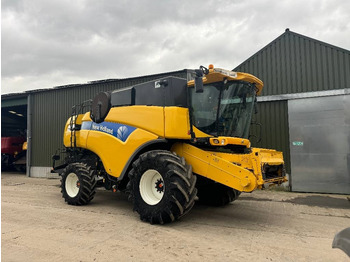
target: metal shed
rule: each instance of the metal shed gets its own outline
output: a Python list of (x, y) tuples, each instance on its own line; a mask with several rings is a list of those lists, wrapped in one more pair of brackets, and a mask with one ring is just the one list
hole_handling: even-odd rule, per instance
[[(262, 139), (261, 143), (253, 143), (253, 146), (272, 148), (283, 151), (286, 162), (287, 171), (291, 176), (291, 187), (293, 191), (339, 193), (350, 193), (350, 153), (349, 149), (350, 139), (350, 51), (295, 33), (287, 29), (284, 33), (234, 69), (234, 71), (248, 72), (258, 77), (264, 81), (262, 96), (258, 99), (260, 110), (257, 121), (263, 124)], [(318, 147), (322, 144), (329, 143), (339, 145), (330, 147)], [(320, 165), (328, 158), (328, 164)], [(257, 134), (259, 130), (254, 128), (253, 133)], [(332, 154), (338, 157), (329, 158)], [(334, 118), (338, 119), (335, 125)], [(334, 114), (329, 114), (330, 110)]]

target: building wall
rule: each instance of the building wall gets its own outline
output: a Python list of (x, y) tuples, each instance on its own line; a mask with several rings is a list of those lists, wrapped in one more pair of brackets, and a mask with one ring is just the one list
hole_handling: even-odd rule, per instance
[[(57, 148), (63, 148), (63, 132), (65, 124), (71, 113), (72, 106), (80, 103), (86, 100), (91, 99), (98, 93), (102, 91), (109, 91), (164, 77), (170, 75), (186, 78), (188, 74), (184, 71), (173, 72), (165, 74), (142, 77), (131, 79), (108, 81), (76, 86), (68, 88), (53, 89), (49, 91), (33, 93), (31, 95), (31, 150), (31, 167), (48, 167), (52, 165), (51, 158)], [(31, 176), (45, 176), (41, 174), (31, 174)], [(33, 171), (38, 170), (34, 168)]]

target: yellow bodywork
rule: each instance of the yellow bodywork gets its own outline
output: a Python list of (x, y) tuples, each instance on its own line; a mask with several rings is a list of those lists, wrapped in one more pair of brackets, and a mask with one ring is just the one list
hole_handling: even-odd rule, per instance
[(281, 183), (287, 181), (282, 172), (280, 176), (270, 181), (263, 179), (262, 166), (265, 164), (277, 166), (284, 165), (282, 152), (266, 149), (252, 148), (251, 153), (247, 154), (237, 154), (207, 151), (206, 151), (186, 143), (177, 143), (172, 147), (172, 151), (185, 158), (187, 163), (191, 164), (194, 173), (199, 174), (207, 178), (243, 192), (250, 192), (258, 188), (262, 188), (265, 183), (270, 183), (277, 182)]
[[(134, 106), (112, 108), (105, 120), (105, 122), (128, 126), (132, 126), (136, 129), (129, 136), (126, 141), (122, 141), (116, 137), (110, 134), (96, 130), (91, 130), (82, 129), (75, 132), (76, 147), (87, 149), (93, 152), (99, 156), (104, 166), (107, 173), (114, 177), (118, 178), (135, 151), (146, 143), (160, 138), (190, 140), (190, 132), (188, 114), (188, 109), (176, 107)], [(249, 192), (262, 187), (264, 183), (271, 182), (284, 182), (285, 179), (283, 175), (272, 181), (263, 180), (262, 169), (263, 164), (276, 165), (283, 165), (283, 158), (282, 153), (274, 150), (252, 148), (250, 154), (236, 154), (210, 151), (206, 151), (188, 143), (182, 142), (174, 144), (171, 150), (184, 158), (193, 168), (193, 172), (197, 174), (236, 189), (240, 191)], [(197, 137), (208, 137), (210, 144), (214, 146), (240, 145), (250, 149), (250, 141), (246, 139), (230, 137), (212, 137), (193, 127), (193, 129)], [(71, 139), (70, 118), (66, 124), (64, 138), (64, 145), (71, 148)], [(84, 122), (89, 123), (93, 123), (88, 112), (84, 115), (78, 115), (75, 121), (75, 125), (83, 125)]]
[[(133, 105), (135, 106), (123, 106), (111, 108), (103, 123), (97, 124), (92, 121), (89, 113), (78, 115), (67, 121), (64, 133), (64, 145), (68, 148), (74, 146), (92, 151), (99, 156), (107, 173), (112, 176), (118, 178), (134, 156), (135, 152), (146, 144), (159, 139), (166, 139), (179, 142), (173, 143), (171, 150), (184, 158), (193, 168), (193, 172), (197, 174), (240, 191), (250, 192), (258, 188), (262, 188), (265, 183), (281, 183), (286, 181), (283, 171), (283, 154), (274, 150), (251, 148), (250, 140), (233, 137), (214, 137), (204, 133), (193, 126), (192, 130), (197, 138), (207, 138), (214, 151), (205, 150), (190, 143), (191, 139), (189, 112), (187, 108), (171, 106), (170, 107)], [(203, 82), (208, 83), (227, 80), (243, 80), (256, 84), (258, 94), (262, 91), (263, 83), (259, 79), (249, 74), (232, 72), (219, 69), (209, 69), (210, 73), (203, 78)], [(223, 152), (217, 149), (229, 145), (244, 146), (249, 153), (236, 154)], [(264, 179), (264, 166), (280, 166), (278, 177), (273, 179)], [(194, 85), (193, 81), (189, 81), (188, 86)]]
[(217, 153), (202, 150), (189, 144), (182, 143), (178, 143), (173, 146), (172, 151), (176, 152), (178, 155), (183, 156), (186, 160), (186, 162), (193, 166), (193, 172), (220, 183), (236, 189), (242, 191), (250, 192), (257, 188), (257, 180), (253, 173), (248, 170), (241, 167), (230, 162), (226, 159), (221, 156), (218, 156)]
[[(116, 107), (111, 109), (104, 122), (115, 123), (136, 128), (130, 135), (126, 141), (124, 142), (112, 135), (99, 131), (82, 129), (75, 132), (76, 147), (87, 149), (98, 155), (101, 159), (105, 168), (106, 172), (115, 177), (119, 177), (124, 167), (131, 156), (138, 148), (146, 143), (159, 138), (164, 138), (191, 139), (188, 114), (188, 109), (177, 107), (141, 106), (129, 106), (125, 107)], [(68, 120), (65, 127), (64, 140), (65, 147), (71, 147), (71, 136), (72, 132), (70, 128), (71, 119)], [(88, 112), (84, 115), (78, 115), (75, 120), (75, 125), (81, 125), (85, 122), (92, 122)], [(197, 134), (205, 134), (196, 129)]]

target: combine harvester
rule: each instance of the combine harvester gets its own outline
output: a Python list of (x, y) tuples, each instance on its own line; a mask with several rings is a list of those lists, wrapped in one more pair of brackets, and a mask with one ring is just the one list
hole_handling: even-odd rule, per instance
[[(189, 81), (175, 77), (169, 77), (109, 92), (100, 92), (93, 100), (74, 107), (72, 115), (66, 123), (64, 134), (64, 142), (66, 157), (63, 165), (55, 167), (55, 161), (59, 161), (59, 155), (54, 155), (54, 172), (60, 173), (62, 194), (67, 204), (80, 205), (88, 204), (94, 197), (96, 187), (104, 187), (108, 190), (127, 192), (133, 203), (135, 211), (139, 213), (141, 220), (156, 224), (168, 223), (178, 219), (190, 211), (197, 199), (204, 203), (217, 206), (227, 204), (237, 199), (241, 192), (251, 192), (257, 189), (262, 189), (267, 184), (280, 184), (286, 181), (282, 153), (274, 150), (252, 148), (248, 138), (257, 95), (262, 92), (263, 82), (250, 74), (224, 70), (210, 65), (208, 69), (202, 66), (197, 70), (193, 70), (194, 80)], [(91, 111), (83, 113), (86, 106)]]

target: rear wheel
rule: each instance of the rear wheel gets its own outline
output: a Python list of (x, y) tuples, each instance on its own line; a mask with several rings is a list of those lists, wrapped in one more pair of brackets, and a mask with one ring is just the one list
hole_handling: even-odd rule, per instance
[(195, 187), (197, 177), (193, 175), (191, 166), (186, 164), (183, 158), (177, 156), (168, 151), (160, 150), (154, 150), (143, 154), (133, 163), (133, 167), (129, 174), (130, 180), (127, 187), (129, 193), (129, 197), (133, 202), (135, 211), (139, 213), (141, 220), (155, 224), (162, 224), (174, 221), (187, 213), (193, 207), (197, 191)]
[(93, 198), (95, 194), (96, 179), (93, 171), (87, 164), (81, 163), (72, 163), (67, 166), (64, 170), (61, 176), (61, 190), (62, 196), (68, 204), (73, 205), (84, 205), (89, 203)]
[(198, 192), (199, 202), (206, 205), (215, 206), (223, 206), (228, 204), (234, 201), (238, 198), (241, 193), (240, 191), (231, 188), (221, 184), (212, 182), (208, 184), (198, 187)]

